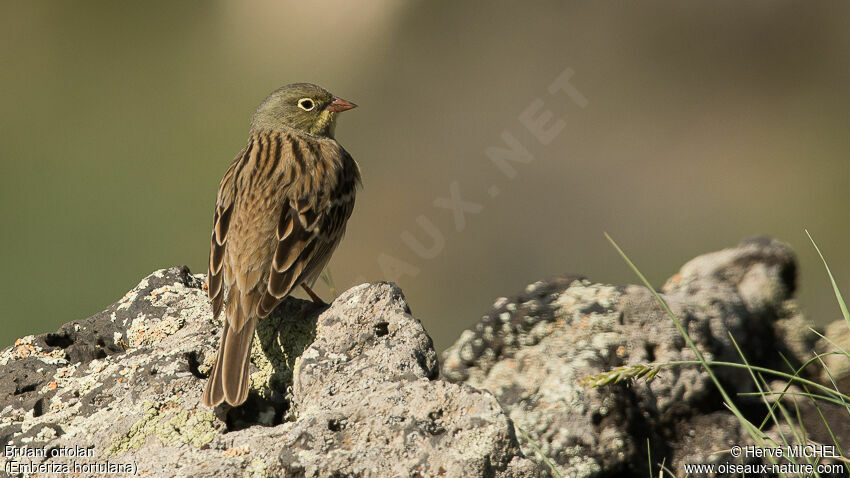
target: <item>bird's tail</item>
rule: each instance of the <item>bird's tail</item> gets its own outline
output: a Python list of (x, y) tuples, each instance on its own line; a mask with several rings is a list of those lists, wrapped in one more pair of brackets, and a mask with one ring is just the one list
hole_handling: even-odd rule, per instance
[[(257, 319), (252, 307), (243, 308), (240, 303), (246, 298), (240, 296), (239, 292), (235, 287), (229, 292), (226, 308), (226, 317), (218, 353), (211, 373), (202, 396), (203, 403), (209, 407), (213, 407), (225, 400), (232, 406), (241, 405), (247, 399), (249, 387), (249, 357)], [(242, 328), (238, 328), (232, 324), (242, 324)]]

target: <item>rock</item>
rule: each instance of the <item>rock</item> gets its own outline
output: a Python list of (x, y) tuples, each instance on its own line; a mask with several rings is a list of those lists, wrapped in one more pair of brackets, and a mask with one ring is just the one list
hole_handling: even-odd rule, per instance
[(829, 353), (823, 359), (825, 366), (822, 372), (822, 381), (828, 382), (831, 379), (838, 381), (846, 379), (850, 379), (850, 356), (847, 355), (847, 351), (850, 350), (850, 326), (843, 318), (832, 322), (825, 327), (824, 337), (817, 342), (817, 351), (822, 354)]
[[(830, 387), (834, 386), (847, 395), (850, 390), (850, 346), (850, 325), (842, 318), (827, 325), (824, 332), (824, 337), (818, 340), (815, 349), (820, 354), (830, 353), (822, 357), (823, 365), (820, 369), (820, 382)], [(817, 410), (811, 402), (806, 402), (800, 405), (804, 412), (803, 415), (806, 428), (814, 437), (822, 442), (829, 443), (831, 436), (836, 436), (843, 450), (850, 450), (850, 422), (847, 418), (848, 414), (847, 408), (836, 404), (828, 404), (818, 403)], [(825, 429), (824, 421), (830, 424), (830, 430)]]
[[(389, 283), (362, 284), (344, 293), (325, 309), (291, 297), (259, 324), (251, 355), (251, 392), (244, 406), (207, 408), (200, 404), (200, 395), (217, 349), (222, 318), (212, 319), (202, 277), (183, 267), (154, 272), (110, 308), (87, 319), (65, 324), (55, 333), (24, 337), (0, 352), (0, 463), (11, 476), (52, 473), (100, 476), (130, 472), (146, 476), (239, 477), (409, 476), (520, 477), (552, 476), (549, 461), (562, 476), (644, 476), (657, 474), (661, 463), (683, 476), (686, 463), (765, 463), (757, 457), (735, 459), (719, 451), (753, 443), (752, 437), (726, 407), (714, 382), (699, 365), (660, 366), (665, 362), (692, 361), (696, 356), (646, 287), (612, 286), (570, 275), (532, 284), (516, 297), (497, 299), (492, 310), (443, 354), (441, 369), (429, 335), (411, 312), (399, 288)], [(659, 291), (706, 360), (741, 362), (740, 349), (750, 364), (787, 371), (783, 357), (796, 367), (811, 356), (816, 337), (793, 300), (797, 268), (790, 248), (777, 241), (757, 237), (732, 248), (694, 258)], [(808, 438), (829, 444), (833, 433), (844, 449), (849, 449), (850, 426), (845, 407), (772, 395), (768, 400), (799, 412)], [(714, 374), (748, 420), (759, 425), (766, 414), (760, 399), (741, 394), (757, 390), (747, 370), (715, 366)], [(613, 374), (657, 373), (652, 381), (627, 379), (613, 385), (587, 386)], [(768, 422), (764, 433), (774, 439), (794, 435), (787, 425)], [(787, 388), (781, 377), (765, 376), (765, 385), (778, 392)], [(842, 344), (847, 330), (834, 325), (827, 336)], [(818, 380), (822, 367), (811, 366), (801, 372), (807, 379)], [(835, 376), (840, 390), (850, 386), (850, 374)], [(845, 357), (834, 356), (828, 366), (840, 372)], [(832, 346), (822, 339), (816, 350), (826, 351)], [(806, 391), (794, 384), (788, 391), (798, 394)]]
[(545, 471), (521, 453), (511, 422), (491, 393), (439, 380), (436, 352), (421, 323), (411, 315), (400, 289), (390, 283), (365, 284), (347, 291), (323, 312), (305, 300), (289, 299), (260, 325), (252, 352), (251, 394), (245, 406), (208, 409), (198, 402), (216, 351), (221, 321), (212, 319), (201, 276), (192, 275), (185, 267), (158, 271), (144, 279), (119, 302), (91, 318), (67, 324), (54, 334), (24, 337), (0, 353), (0, 445), (47, 456), (2, 458), (12, 475), (23, 476), (22, 463), (43, 467), (28, 471), (75, 473), (85, 476), (129, 470), (147, 476), (467, 476), (520, 477), (545, 475)]
[[(620, 367), (693, 360), (697, 358), (648, 289), (638, 286), (614, 287), (571, 276), (530, 285), (518, 297), (497, 299), (491, 311), (442, 355), (442, 374), (449, 380), (492, 392), (517, 426), (556, 466), (562, 475), (580, 477), (622, 475), (646, 476), (651, 455), (656, 474), (662, 460), (677, 474), (685, 474), (681, 464), (717, 461), (716, 451), (752, 441), (738, 420), (723, 406), (723, 400), (708, 374), (698, 364), (662, 367), (653, 381), (632, 380), (593, 389), (580, 384), (581, 379)], [(683, 266), (661, 289), (661, 294), (707, 361), (741, 362), (738, 346), (750, 364), (788, 371), (779, 351), (796, 366), (809, 357), (815, 340), (792, 298), (796, 285), (796, 264), (792, 250), (782, 243), (764, 238), (743, 240), (737, 247), (697, 257)], [(747, 370), (715, 366), (714, 373), (749, 419), (759, 424), (766, 413), (758, 399), (741, 397), (737, 394), (757, 391)], [(527, 456), (540, 460), (528, 440), (520, 440)], [(721, 461), (733, 461), (728, 454)]]

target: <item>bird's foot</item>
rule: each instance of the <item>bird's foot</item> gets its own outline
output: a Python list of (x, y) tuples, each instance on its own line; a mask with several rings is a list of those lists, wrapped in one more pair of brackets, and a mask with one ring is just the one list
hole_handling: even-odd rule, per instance
[(311, 288), (304, 284), (301, 284), (301, 286), (311, 299), (315, 305), (322, 307), (327, 307), (329, 304), (323, 301), (318, 295), (313, 292)]

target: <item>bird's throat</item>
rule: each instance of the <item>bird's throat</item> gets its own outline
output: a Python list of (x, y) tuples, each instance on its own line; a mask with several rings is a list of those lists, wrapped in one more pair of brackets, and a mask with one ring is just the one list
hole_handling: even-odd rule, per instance
[(336, 113), (325, 110), (319, 116), (310, 129), (309, 132), (314, 135), (334, 138), (336, 122)]

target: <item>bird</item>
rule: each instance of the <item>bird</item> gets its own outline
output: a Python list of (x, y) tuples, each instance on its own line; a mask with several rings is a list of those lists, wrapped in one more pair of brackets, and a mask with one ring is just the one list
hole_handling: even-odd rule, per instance
[(218, 352), (202, 396), (202, 403), (212, 408), (225, 401), (232, 406), (240, 406), (248, 398), (249, 356), (257, 322), (270, 314), (280, 302), (300, 286), (316, 304), (326, 305), (311, 289), (341, 240), (353, 210), (356, 192), (361, 184), (359, 166), (352, 157), (333, 137), (339, 113), (357, 107), (354, 103), (335, 96), (320, 86), (308, 83), (293, 83), (273, 91), (257, 108), (252, 118), (247, 144), (237, 155), (221, 179), (215, 203), (206, 288), (215, 319), (223, 310), (225, 315)]

